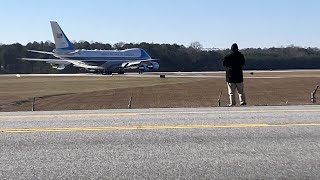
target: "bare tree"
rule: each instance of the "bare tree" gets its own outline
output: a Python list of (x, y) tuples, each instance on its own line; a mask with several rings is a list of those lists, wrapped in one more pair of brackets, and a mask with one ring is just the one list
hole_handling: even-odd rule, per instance
[(123, 48), (125, 44), (124, 42), (119, 42), (115, 44), (112, 46), (116, 49), (123, 49)]
[(197, 41), (195, 42), (191, 42), (189, 48), (192, 48), (198, 50), (202, 50), (203, 49), (203, 45), (199, 42)]

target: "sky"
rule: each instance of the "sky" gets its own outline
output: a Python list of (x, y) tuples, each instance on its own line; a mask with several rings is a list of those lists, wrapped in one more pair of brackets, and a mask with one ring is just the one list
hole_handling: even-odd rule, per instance
[(305, 47), (320, 47), (320, 0), (314, 0), (187, 0), (56, 0), (52, 1), (46, 0), (0, 0), (0, 43), (5, 44), (19, 43), (24, 44), (35, 41), (53, 41), (51, 29), (49, 21), (57, 21), (71, 41), (90, 41), (114, 44), (118, 42), (133, 43), (147, 42), (152, 43), (174, 43), (187, 46), (192, 42), (198, 41), (206, 48), (229, 48), (231, 44), (235, 42), (239, 44), (240, 48), (263, 48), (293, 45)]

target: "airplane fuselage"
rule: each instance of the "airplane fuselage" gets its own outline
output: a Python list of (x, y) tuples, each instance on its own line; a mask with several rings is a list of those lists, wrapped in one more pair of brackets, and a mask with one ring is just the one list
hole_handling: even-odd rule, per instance
[(75, 60), (83, 62), (91, 66), (97, 66), (102, 67), (107, 70), (112, 71), (118, 68), (123, 69), (133, 69), (138, 68), (144, 70), (158, 68), (159, 64), (155, 62), (151, 62), (146, 65), (141, 64), (130, 67), (126, 66), (131, 62), (138, 61), (142, 61), (152, 59), (143, 49), (137, 48), (132, 49), (120, 50), (83, 50), (77, 49), (79, 50), (69, 51), (57, 52), (53, 54), (56, 58), (67, 60)]
[(54, 56), (61, 59), (79, 60), (84, 61), (117, 61), (144, 60), (151, 59), (151, 58), (143, 49), (135, 48), (134, 49), (118, 50), (77, 50), (69, 52), (61, 53), (55, 53)]

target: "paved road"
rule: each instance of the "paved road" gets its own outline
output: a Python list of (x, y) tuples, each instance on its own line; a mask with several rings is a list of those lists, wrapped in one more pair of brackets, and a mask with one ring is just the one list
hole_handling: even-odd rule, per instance
[(30, 112), (0, 113), (0, 179), (7, 179), (320, 179), (320, 106), (290, 106), (288, 107), (245, 107), (221, 108), (167, 109), (117, 110), (46, 112)]

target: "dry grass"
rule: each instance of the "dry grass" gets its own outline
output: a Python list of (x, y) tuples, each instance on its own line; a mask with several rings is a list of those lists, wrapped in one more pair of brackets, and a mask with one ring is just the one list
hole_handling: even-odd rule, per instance
[[(206, 107), (217, 106), (217, 99), (221, 91), (223, 92), (222, 99), (222, 106), (228, 103), (227, 87), (224, 78), (171, 78), (161, 79), (157, 77), (153, 78), (115, 77), (106, 77), (24, 77), (20, 78), (10, 77), (0, 77), (0, 105), (1, 111), (23, 111), (31, 109), (31, 97), (39, 97), (36, 101), (36, 110), (56, 110), (81, 109), (127, 108), (128, 102), (132, 95), (132, 108), (148, 108), (171, 107)], [(315, 86), (320, 84), (320, 72), (307, 74), (307, 73), (276, 74), (264, 73), (264, 76), (280, 76), (284, 78), (276, 79), (245, 79), (245, 91), (247, 95), (248, 105), (283, 105), (310, 104), (310, 93), (314, 90)], [(263, 76), (259, 73), (253, 75), (247, 74), (244, 76)]]

